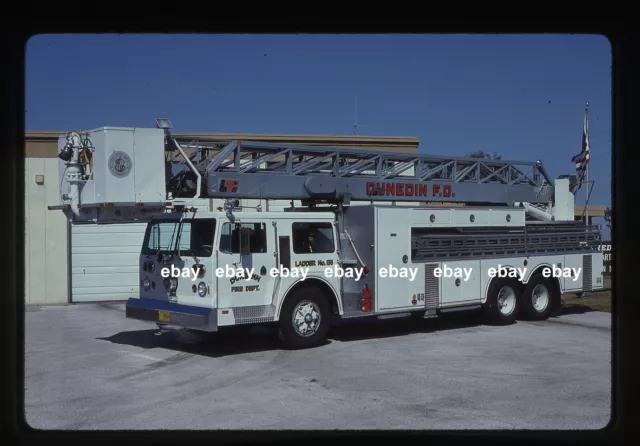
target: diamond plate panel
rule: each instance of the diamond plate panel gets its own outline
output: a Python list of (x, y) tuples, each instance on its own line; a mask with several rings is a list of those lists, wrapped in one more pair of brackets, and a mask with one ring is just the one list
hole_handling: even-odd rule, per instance
[(262, 323), (269, 322), (273, 322), (275, 318), (276, 307), (272, 305), (262, 305), (260, 306), (238, 307), (232, 307), (236, 325), (237, 324)]

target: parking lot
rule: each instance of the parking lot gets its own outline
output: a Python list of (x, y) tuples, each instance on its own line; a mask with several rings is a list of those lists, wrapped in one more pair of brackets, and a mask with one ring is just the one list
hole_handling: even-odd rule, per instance
[(124, 319), (124, 303), (27, 307), (25, 333), (25, 406), (27, 423), (38, 429), (552, 429), (600, 429), (609, 423), (611, 391), (611, 346), (610, 313), (590, 312), (558, 315), (544, 322), (520, 322), (508, 327), (487, 326), (474, 313), (416, 322), (405, 319), (344, 323), (332, 330), (327, 344), (310, 350), (283, 351), (275, 333), (259, 326), (244, 338), (220, 340), (198, 345), (178, 343), (172, 333), (157, 335), (156, 326)]

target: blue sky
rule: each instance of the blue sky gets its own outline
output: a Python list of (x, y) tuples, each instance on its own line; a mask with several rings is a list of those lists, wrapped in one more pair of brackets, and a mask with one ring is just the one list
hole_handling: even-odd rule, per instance
[[(597, 180), (590, 203), (609, 205), (611, 191), (611, 46), (605, 37), (593, 35), (162, 35), (67, 35), (37, 35), (27, 43), (26, 88), (26, 130), (74, 130), (106, 126), (154, 126), (156, 117), (170, 117), (175, 131), (205, 132), (353, 134), (356, 95), (358, 99), (358, 123), (368, 124), (357, 131), (361, 135), (419, 136), (421, 153), (459, 155), (478, 150), (501, 153), (503, 158), (530, 161), (541, 159), (552, 176), (575, 171), (570, 159), (580, 151), (585, 102), (589, 102), (589, 126), (592, 151), (589, 180)], [(575, 203), (584, 204), (584, 187), (580, 192)]]

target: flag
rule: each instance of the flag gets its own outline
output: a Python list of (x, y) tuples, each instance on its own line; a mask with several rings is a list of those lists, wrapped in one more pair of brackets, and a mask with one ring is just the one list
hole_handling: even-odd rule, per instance
[(576, 164), (577, 181), (573, 191), (574, 193), (579, 190), (584, 182), (587, 169), (590, 157), (590, 148), (588, 130), (588, 117), (586, 111), (585, 114), (582, 139), (582, 149), (580, 153), (572, 157), (571, 161)]

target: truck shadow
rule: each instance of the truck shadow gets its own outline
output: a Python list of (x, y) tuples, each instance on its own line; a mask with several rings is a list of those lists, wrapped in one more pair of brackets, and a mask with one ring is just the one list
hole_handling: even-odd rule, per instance
[(342, 342), (348, 342), (372, 339), (379, 339), (417, 334), (422, 334), (459, 329), (471, 329), (486, 325), (486, 321), (481, 312), (459, 312), (440, 316), (433, 319), (414, 319), (410, 317), (400, 317), (389, 319), (379, 320), (375, 318), (340, 322), (332, 327), (327, 338)]
[[(172, 332), (159, 332), (155, 329), (136, 330), (117, 333), (111, 336), (96, 339), (122, 345), (127, 345), (145, 349), (165, 349), (215, 358), (227, 356), (284, 349), (277, 335), (276, 325), (254, 326), (248, 334), (235, 336), (231, 334), (214, 334), (204, 338), (194, 338), (196, 342), (191, 343)], [(414, 319), (410, 317), (399, 317), (382, 320), (372, 317), (341, 320), (336, 320), (330, 330), (324, 343), (316, 348), (320, 348), (333, 342), (349, 342), (373, 339), (380, 339), (453, 330), (473, 330), (479, 327), (490, 326), (481, 311), (444, 314), (434, 319)], [(556, 309), (550, 317), (555, 318), (570, 314), (577, 314), (595, 311), (585, 306), (570, 306)]]
[(188, 338), (184, 339), (173, 332), (160, 332), (156, 329), (150, 329), (121, 332), (108, 337), (95, 339), (122, 345), (126, 345), (146, 349), (164, 349), (216, 358), (220, 357), (280, 349), (281, 345), (276, 332), (260, 327), (254, 327), (247, 335), (237, 336), (213, 334), (203, 338), (195, 336), (192, 343)]
[(550, 317), (557, 317), (566, 315), (577, 314), (582, 314), (591, 312), (598, 311), (586, 305), (569, 305), (558, 310), (550, 315)]
[[(122, 345), (126, 345), (144, 349), (165, 349), (215, 358), (274, 350), (282, 350), (283, 346), (278, 337), (276, 326), (255, 326), (248, 334), (235, 336), (214, 334), (205, 338), (195, 338), (195, 343), (189, 343), (172, 332), (160, 332), (155, 329), (148, 329), (120, 332), (108, 337), (101, 337), (95, 339)], [(403, 336), (414, 334), (457, 329), (468, 329), (486, 324), (481, 314), (469, 313), (440, 316), (436, 319), (420, 320), (405, 317), (383, 320), (372, 318), (338, 321), (331, 328), (324, 343), (316, 348), (321, 348), (333, 341), (348, 342), (370, 339), (378, 339)]]

